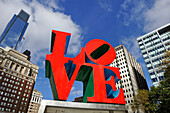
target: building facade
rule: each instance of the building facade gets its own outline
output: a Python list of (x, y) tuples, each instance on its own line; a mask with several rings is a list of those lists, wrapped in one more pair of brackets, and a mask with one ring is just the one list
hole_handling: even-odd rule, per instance
[[(116, 89), (123, 88), (126, 104), (130, 106), (130, 105), (133, 101), (133, 96), (137, 94), (137, 90), (140, 89), (144, 89), (148, 90), (148, 88), (144, 74), (142, 68), (138, 62), (135, 59), (128, 51), (123, 45), (118, 45), (120, 46), (115, 47), (116, 54), (116, 58), (110, 65), (110, 66), (115, 67), (119, 67), (120, 74), (121, 76), (121, 80), (117, 83), (116, 84)], [(130, 110), (129, 108), (129, 112), (132, 112), (131, 108)]]
[(0, 44), (3, 48), (4, 47), (8, 46), (12, 48), (17, 49), (17, 47), (19, 43), (22, 39), (28, 25), (27, 20), (28, 22), (29, 17), (29, 13), (28, 15), (25, 11), (21, 10), (18, 15), (15, 14), (12, 18), (7, 25), (5, 29), (0, 37)]
[(28, 108), (29, 103), (34, 85), (38, 72), (38, 66), (33, 64), (28, 60), (27, 59), (28, 56), (24, 55), (25, 54), (20, 53), (13, 49), (8, 47), (4, 48), (0, 47), (0, 112), (4, 112), (21, 113), (26, 113)]
[(43, 96), (42, 96), (41, 92), (40, 92), (35, 89), (34, 88), (32, 95), (30, 103), (28, 108), (28, 112), (26, 113), (38, 113), (38, 112), (42, 99)]
[(169, 51), (170, 49), (170, 23), (153, 31), (138, 38), (137, 39), (138, 42), (144, 59), (149, 73), (153, 84), (154, 86), (158, 86), (160, 81), (164, 79), (164, 72), (160, 67), (161, 63), (162, 65), (162, 60), (166, 58), (165, 57), (166, 52), (164, 51)]

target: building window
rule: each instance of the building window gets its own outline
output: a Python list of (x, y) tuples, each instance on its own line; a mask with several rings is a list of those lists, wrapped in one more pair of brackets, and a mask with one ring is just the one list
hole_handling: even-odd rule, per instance
[(131, 97), (132, 97), (131, 93), (130, 96)]
[(9, 60), (7, 60), (6, 64), (5, 62), (5, 67), (8, 67), (9, 63)]
[(10, 68), (11, 70), (14, 65), (13, 61), (10, 66)]
[(6, 106), (6, 102), (4, 102), (3, 105)]
[(2, 111), (4, 111), (4, 108), (2, 106)]
[(5, 105), (9, 107), (10, 105), (10, 103), (8, 103)]
[(23, 71), (24, 67), (21, 67), (19, 72), (21, 73)]
[(0, 59), (0, 63), (2, 63), (2, 59)]
[(16, 72), (19, 66), (18, 63), (15, 68), (15, 70)]
[(9, 92), (11, 92), (11, 89), (9, 89)]
[(4, 95), (6, 96), (7, 94), (5, 91)]
[(27, 74), (28, 72), (28, 68), (26, 68), (24, 74)]

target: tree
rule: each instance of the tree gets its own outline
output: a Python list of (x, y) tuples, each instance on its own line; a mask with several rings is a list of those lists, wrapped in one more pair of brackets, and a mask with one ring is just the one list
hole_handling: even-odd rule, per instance
[(170, 51), (166, 51), (165, 57), (164, 55), (163, 57), (162, 64), (158, 67), (160, 70), (164, 70), (164, 75), (165, 79), (160, 82), (159, 86), (155, 87), (156, 86), (151, 87), (151, 89), (150, 91), (144, 90), (138, 90), (138, 94), (134, 96), (134, 100), (131, 106), (132, 110), (136, 111), (137, 110), (142, 109), (143, 112), (150, 113), (169, 113), (170, 111)]
[(149, 108), (146, 110), (150, 112), (163, 113), (169, 113), (170, 109), (170, 105), (169, 107), (170, 103), (170, 65), (168, 65), (167, 68), (166, 68), (164, 73), (165, 79), (161, 81), (159, 86), (158, 87), (154, 87), (156, 86), (151, 87), (151, 89), (148, 93), (149, 102), (147, 106), (145, 106)]
[(156, 86), (151, 87), (151, 89), (150, 91), (144, 90), (138, 90), (138, 94), (134, 96), (134, 100), (131, 106), (132, 110), (135, 111), (140, 109), (144, 112), (149, 113), (169, 113), (170, 111), (170, 65), (167, 65), (167, 66), (164, 73), (165, 79), (161, 81), (159, 86), (155, 87)]
[(170, 63), (170, 51), (165, 51), (165, 54), (164, 54), (161, 66), (162, 69), (165, 69)]
[(138, 94), (133, 97), (134, 100), (132, 104), (131, 105), (132, 110), (135, 111), (137, 110), (138, 112), (140, 108), (144, 113), (147, 109), (145, 104), (148, 104), (148, 90), (138, 90)]

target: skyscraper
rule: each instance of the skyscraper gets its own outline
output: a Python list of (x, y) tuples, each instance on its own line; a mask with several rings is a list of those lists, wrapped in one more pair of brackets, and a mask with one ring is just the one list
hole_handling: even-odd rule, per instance
[[(115, 67), (119, 67), (120, 74), (121, 76), (121, 80), (116, 84), (116, 88), (119, 89), (119, 88), (123, 88), (126, 104), (130, 106), (130, 105), (133, 101), (133, 96), (137, 94), (137, 90), (140, 89), (144, 89), (148, 90), (148, 88), (144, 74), (142, 68), (138, 62), (135, 59), (128, 51), (123, 45), (118, 45), (120, 46), (115, 47), (116, 54), (116, 58), (110, 65), (110, 66)], [(129, 110), (130, 113), (132, 112), (131, 107)]]
[(30, 103), (28, 108), (28, 112), (26, 113), (38, 113), (39, 108), (41, 103), (42, 97), (42, 96), (41, 92), (40, 92), (35, 89), (34, 89), (32, 93), (32, 95)]
[(4, 47), (8, 46), (12, 48), (17, 49), (17, 47), (23, 36), (25, 32), (28, 25), (27, 20), (28, 22), (29, 17), (29, 13), (28, 15), (25, 11), (21, 10), (18, 15), (15, 14), (12, 18), (7, 25), (0, 38), (0, 44), (3, 48)]
[(147, 67), (149, 73), (153, 84), (154, 86), (158, 86), (160, 81), (164, 78), (164, 73), (162, 69), (160, 68), (159, 68), (161, 64), (163, 59), (165, 59), (165, 51), (169, 51), (170, 49), (170, 23), (168, 24), (153, 31), (152, 31), (149, 33), (137, 38), (137, 40), (139, 44), (141, 51)]
[(32, 92), (35, 82), (38, 72), (38, 66), (33, 64), (28, 60), (27, 59), (29, 55), (28, 54), (26, 55), (19, 52), (11, 48), (7, 47), (5, 49), (1, 47), (0, 48), (0, 112), (21, 113), (26, 113), (28, 108), (31, 97)]

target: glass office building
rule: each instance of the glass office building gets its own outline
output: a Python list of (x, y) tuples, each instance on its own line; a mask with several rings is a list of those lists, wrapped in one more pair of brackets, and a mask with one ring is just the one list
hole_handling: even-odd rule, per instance
[(148, 71), (150, 75), (152, 82), (154, 86), (158, 86), (160, 81), (164, 79), (164, 72), (160, 67), (161, 63), (162, 65), (162, 60), (166, 58), (165, 57), (166, 52), (164, 51), (169, 51), (170, 49), (170, 23), (153, 31), (149, 33), (138, 38), (137, 39), (138, 42), (144, 59), (147, 66)]
[(12, 18), (7, 25), (0, 38), (0, 44), (3, 48), (4, 47), (8, 46), (14, 49), (17, 49), (17, 47), (19, 43), (22, 39), (26, 29), (28, 25), (27, 21), (28, 21), (30, 15), (25, 12), (26, 11), (21, 10), (18, 15), (15, 14)]

